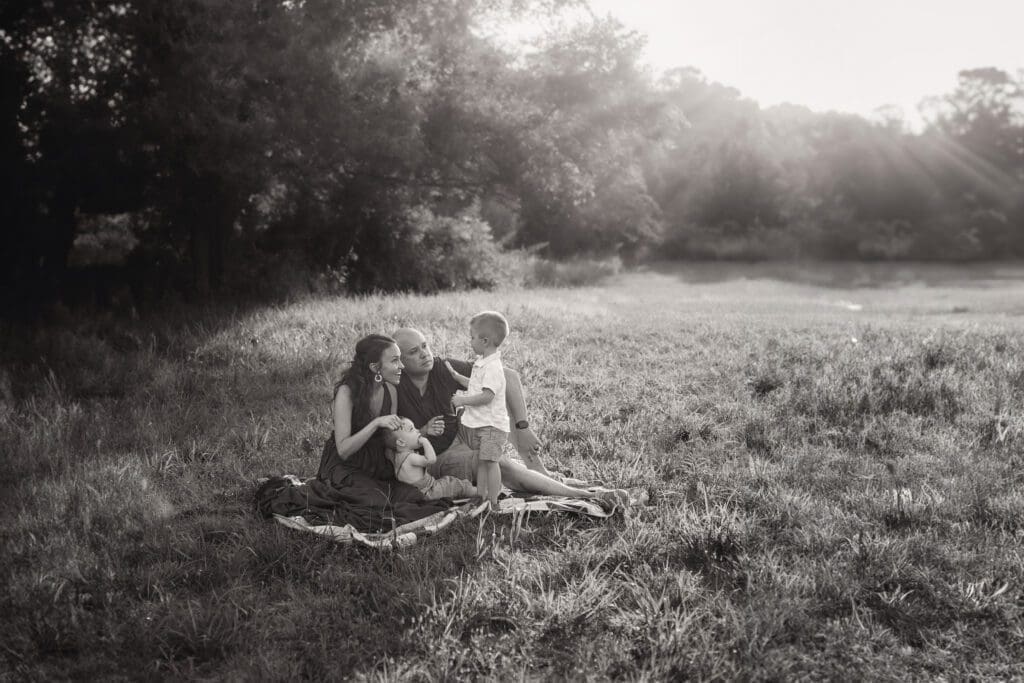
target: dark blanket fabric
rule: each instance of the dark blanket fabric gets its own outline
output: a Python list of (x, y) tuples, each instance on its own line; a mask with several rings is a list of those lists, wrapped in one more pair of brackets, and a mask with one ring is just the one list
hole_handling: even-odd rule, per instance
[(353, 469), (332, 484), (315, 479), (299, 485), (285, 477), (272, 477), (257, 489), (254, 502), (260, 515), (269, 519), (275, 514), (286, 516), (301, 516), (312, 524), (350, 525), (361, 532), (376, 532), (389, 531), (395, 526), (418, 520), (451, 507), (451, 499), (426, 500), (416, 488), (402, 482), (377, 480), (362, 472)]

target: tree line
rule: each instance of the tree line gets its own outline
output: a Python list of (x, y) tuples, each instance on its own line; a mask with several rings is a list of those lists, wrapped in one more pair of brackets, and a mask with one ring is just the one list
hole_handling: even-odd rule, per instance
[[(5, 308), (36, 310), (82, 284), (81, 275), (128, 278), (136, 298), (279, 287), (289, 278), (317, 277), (349, 292), (377, 289), (431, 290), (492, 284), (503, 254), (522, 249), (554, 259), (587, 256), (718, 258), (986, 259), (1024, 256), (1024, 76), (988, 67), (962, 71), (952, 91), (927, 101), (924, 130), (911, 131), (899, 117), (883, 112), (875, 119), (782, 106), (765, 109), (689, 67), (654, 75), (640, 63), (643, 37), (571, 0), (38, 0), (0, 5), (0, 181), (5, 186), (0, 281)], [(528, 20), (551, 26), (523, 47), (501, 41), (501, 26)]]

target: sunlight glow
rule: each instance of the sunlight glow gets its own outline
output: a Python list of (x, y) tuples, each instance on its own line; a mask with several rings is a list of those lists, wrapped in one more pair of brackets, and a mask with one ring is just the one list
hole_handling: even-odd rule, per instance
[(611, 15), (648, 36), (647, 57), (657, 70), (680, 66), (697, 66), (709, 79), (735, 87), (764, 106), (788, 102), (820, 110), (846, 111), (868, 116), (881, 106), (894, 105), (909, 121), (917, 118), (917, 106), (924, 97), (946, 93), (954, 88), (958, 70), (992, 65), (1013, 73), (1024, 65), (1024, 44), (1020, 39), (1020, 27), (1024, 25), (1024, 2), (1001, 0), (897, 0), (864, 0), (855, 3), (844, 0), (723, 0), (692, 2), (673, 0), (590, 0), (597, 16)]

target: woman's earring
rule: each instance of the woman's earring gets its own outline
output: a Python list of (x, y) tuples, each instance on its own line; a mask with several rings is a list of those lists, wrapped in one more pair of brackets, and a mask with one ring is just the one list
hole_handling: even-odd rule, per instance
[(377, 372), (374, 377), (374, 382), (378, 383), (382, 382), (382, 376), (380, 372)]

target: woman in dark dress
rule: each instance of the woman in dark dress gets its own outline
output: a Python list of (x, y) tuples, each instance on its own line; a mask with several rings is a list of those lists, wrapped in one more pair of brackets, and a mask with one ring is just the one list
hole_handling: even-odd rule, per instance
[(399, 382), (403, 367), (398, 346), (391, 337), (372, 333), (357, 342), (354, 357), (349, 367), (335, 386), (332, 412), (334, 430), (325, 444), (317, 476), (322, 481), (337, 486), (350, 481), (354, 472), (364, 474), (376, 480), (394, 480), (394, 472), (384, 455), (383, 431), (397, 428), (401, 422), (396, 413), (396, 386)]

